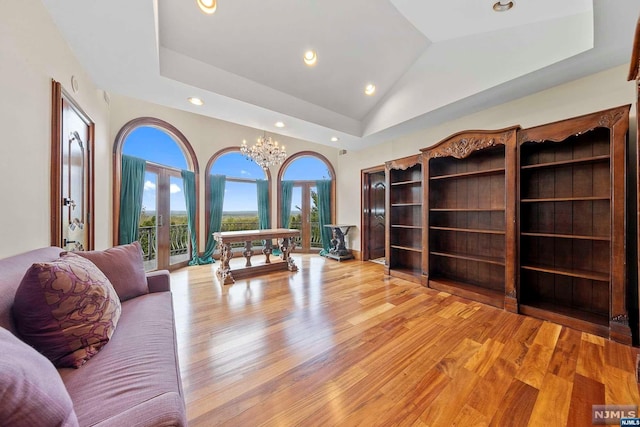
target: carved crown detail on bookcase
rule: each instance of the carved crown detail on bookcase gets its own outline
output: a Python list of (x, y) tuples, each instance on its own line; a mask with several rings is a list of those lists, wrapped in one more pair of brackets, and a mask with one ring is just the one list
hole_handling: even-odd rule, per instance
[(461, 138), (459, 139), (454, 136), (440, 146), (423, 154), (429, 159), (443, 157), (453, 157), (459, 159), (464, 159), (476, 151), (499, 145), (505, 145), (507, 140), (511, 137), (515, 131), (514, 129), (503, 132), (497, 140), (493, 137), (475, 136)]

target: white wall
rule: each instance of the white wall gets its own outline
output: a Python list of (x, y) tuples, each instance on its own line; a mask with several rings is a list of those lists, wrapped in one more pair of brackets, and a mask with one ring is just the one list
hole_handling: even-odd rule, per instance
[[(50, 185), (51, 79), (58, 80), (96, 124), (95, 167), (96, 174), (95, 241), (97, 249), (107, 247), (110, 242), (110, 181), (108, 109), (101, 94), (88, 78), (60, 34), (41, 2), (37, 0), (1, 0), (0, 5), (0, 114), (0, 192), (2, 199), (0, 213), (0, 258), (50, 244)], [(70, 89), (70, 79), (74, 74), (79, 82), (79, 92), (75, 94)]]
[[(111, 105), (111, 133), (114, 138), (122, 127), (130, 120), (141, 117), (154, 117), (168, 122), (178, 129), (188, 140), (196, 154), (200, 172), (199, 177), (200, 226), (199, 241), (199, 249), (203, 251), (206, 241), (205, 210), (205, 176), (207, 164), (213, 155), (222, 149), (233, 146), (239, 146), (245, 138), (249, 143), (264, 134), (262, 130), (239, 125), (232, 123), (203, 116), (121, 96), (113, 95)], [(285, 144), (288, 156), (303, 151), (313, 151), (321, 154), (327, 158), (335, 169), (337, 164), (338, 150), (334, 148), (280, 135), (275, 136), (279, 144)], [(271, 220), (272, 224), (277, 224), (277, 198), (276, 184), (278, 173), (278, 166), (270, 169), (272, 181), (271, 196), (272, 216)], [(336, 171), (338, 187), (341, 182), (340, 174)], [(272, 132), (268, 134), (274, 136)]]
[[(635, 102), (635, 82), (627, 82), (628, 65), (623, 65), (504, 104), (393, 140), (364, 150), (350, 152), (338, 158), (338, 174), (342, 177), (337, 192), (337, 220), (341, 223), (358, 224), (358, 232), (349, 232), (351, 248), (361, 250), (360, 229), (361, 202), (356, 204), (361, 199), (360, 170), (384, 164), (383, 162), (419, 153), (420, 148), (428, 147), (459, 131), (478, 129), (499, 129), (518, 124), (525, 128), (581, 115)], [(635, 122), (635, 108), (632, 108), (631, 120)], [(630, 124), (635, 130), (635, 123)]]

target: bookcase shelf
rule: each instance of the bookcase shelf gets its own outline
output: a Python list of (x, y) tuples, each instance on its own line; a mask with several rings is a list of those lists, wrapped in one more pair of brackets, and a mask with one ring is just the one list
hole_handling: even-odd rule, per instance
[(580, 158), (574, 159), (549, 162), (532, 164), (522, 165), (521, 170), (535, 169), (542, 168), (560, 167), (572, 165), (576, 165), (590, 163), (609, 161), (610, 157), (607, 153), (607, 155), (603, 155), (587, 157)]
[(519, 154), (519, 266), (518, 301), (521, 312), (630, 344), (631, 338), (625, 301), (626, 290), (625, 249), (625, 188), (626, 140), (629, 105), (523, 130), (518, 134)]
[(507, 296), (513, 289), (515, 282), (512, 256), (515, 252), (515, 198), (516, 132), (518, 126), (495, 131), (471, 131), (458, 133), (429, 148), (422, 149), (425, 192), (424, 199), (427, 203), (425, 222), (425, 240), (429, 251), (425, 269), (428, 273), (428, 286), (464, 297), (471, 298), (502, 308), (506, 306), (510, 311), (515, 311), (515, 299)]
[(428, 179), (432, 180), (451, 179), (469, 178), (486, 175), (501, 174), (503, 175), (505, 172), (505, 168), (492, 168), (494, 169), (475, 170), (473, 171), (456, 173), (432, 176)]
[(385, 168), (388, 190), (386, 203), (388, 210), (386, 217), (386, 261), (385, 272), (390, 275), (413, 281), (422, 284), (422, 267), (424, 255), (423, 238), (423, 199), (421, 159), (421, 155), (415, 155), (385, 163)]

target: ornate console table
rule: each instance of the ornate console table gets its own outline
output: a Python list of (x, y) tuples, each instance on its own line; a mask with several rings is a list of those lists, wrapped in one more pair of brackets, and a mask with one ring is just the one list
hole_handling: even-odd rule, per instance
[[(213, 233), (214, 240), (218, 242), (221, 256), (221, 263), (215, 273), (222, 284), (233, 284), (235, 280), (272, 271), (281, 270), (297, 271), (298, 269), (290, 255), (295, 246), (292, 238), (300, 235), (300, 230), (290, 229), (267, 229), (263, 230), (254, 230), (219, 232)], [(231, 243), (244, 242), (245, 246), (242, 253), (246, 260), (245, 268), (230, 270), (229, 261), (233, 256)], [(252, 266), (251, 258), (254, 253), (251, 246), (254, 240), (264, 240), (265, 244), (262, 252), (266, 258), (264, 264)], [(278, 247), (281, 251), (280, 260), (272, 263), (270, 259), (273, 250), (272, 239), (278, 239)]]
[(340, 261), (355, 258), (347, 247), (346, 249), (345, 238), (351, 228), (356, 226), (352, 225), (340, 224), (326, 224), (325, 227), (330, 228), (332, 232), (331, 248), (326, 255), (328, 257)]

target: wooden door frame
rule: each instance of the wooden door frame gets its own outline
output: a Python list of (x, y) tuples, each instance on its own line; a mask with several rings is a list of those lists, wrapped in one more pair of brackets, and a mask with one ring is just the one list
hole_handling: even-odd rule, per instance
[[(368, 187), (364, 185), (368, 183), (368, 175), (375, 173), (385, 173), (385, 164), (360, 170), (361, 172), (361, 187), (362, 191), (361, 196), (361, 216), (360, 220), (361, 226), (361, 246), (362, 254), (361, 261), (370, 260), (370, 251), (368, 243), (370, 232), (366, 219), (365, 211), (370, 207)], [(385, 192), (389, 190), (386, 188)]]
[(188, 166), (195, 175), (195, 192), (196, 206), (195, 223), (196, 241), (199, 242), (199, 227), (200, 209), (199, 186), (199, 166), (195, 152), (186, 137), (175, 127), (166, 121), (152, 117), (139, 117), (128, 122), (121, 128), (115, 138), (113, 150), (113, 189), (112, 218), (113, 222), (112, 237), (112, 243), (114, 246), (119, 244), (119, 227), (121, 172), (122, 149), (125, 142), (130, 133), (139, 127), (155, 127), (170, 135), (183, 151)]
[(84, 121), (88, 128), (87, 153), (87, 171), (88, 175), (86, 193), (87, 212), (84, 220), (86, 224), (86, 250), (94, 250), (94, 215), (95, 195), (94, 156), (95, 124), (58, 81), (52, 80), (51, 138), (50, 205), (50, 245), (55, 246), (61, 246), (62, 230), (60, 226), (62, 219), (60, 204), (62, 200), (62, 179), (61, 175), (62, 169), (62, 133), (63, 125), (62, 106), (63, 100), (67, 101), (77, 115)]

